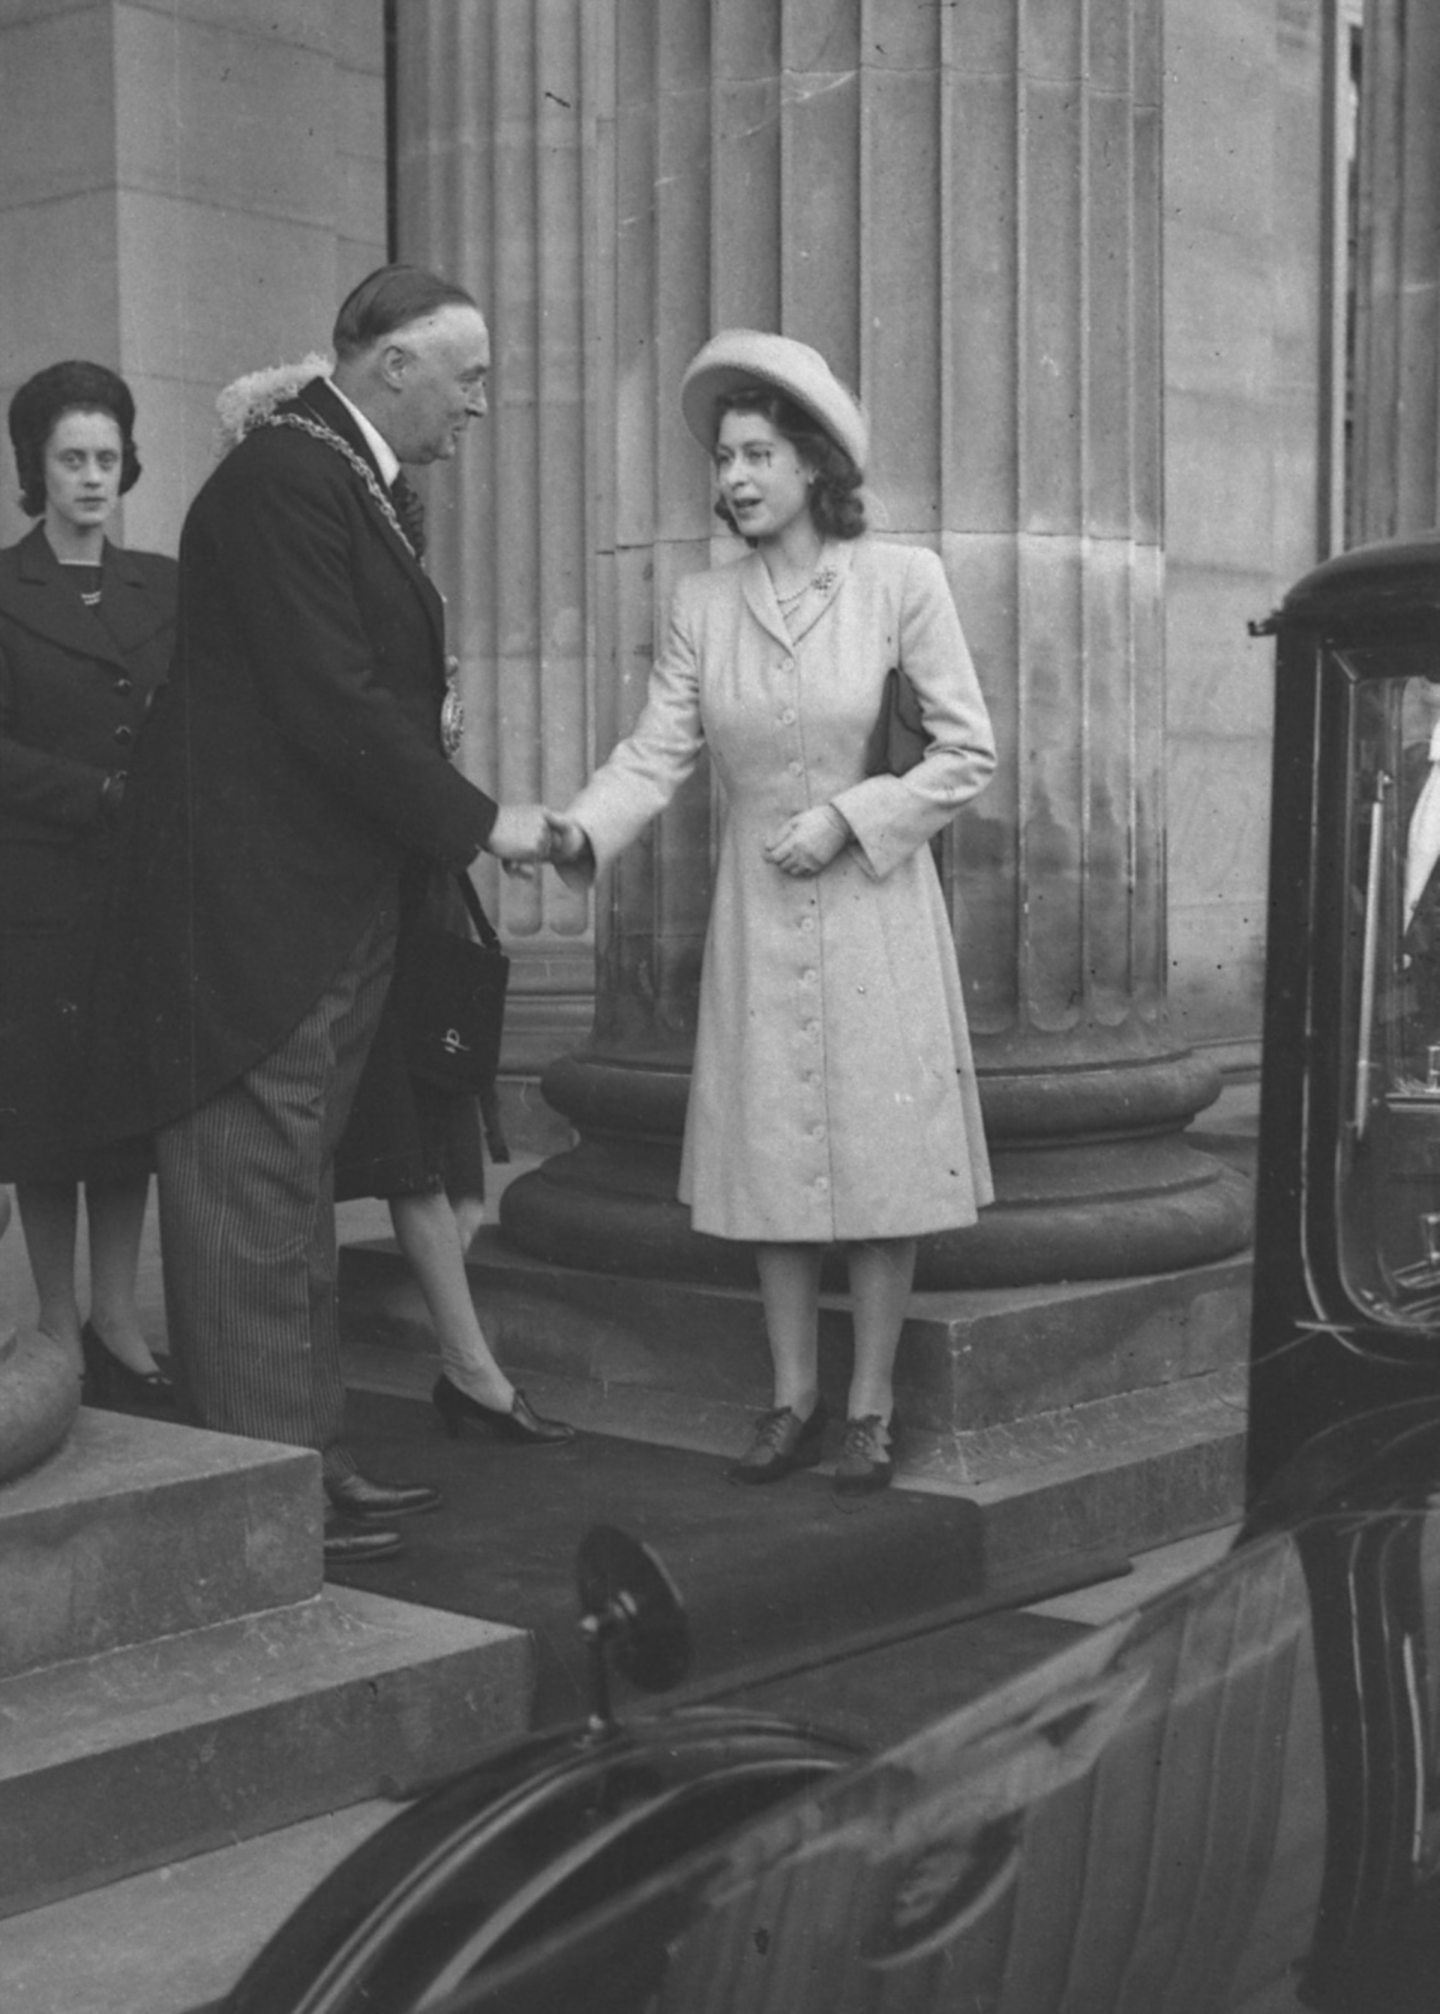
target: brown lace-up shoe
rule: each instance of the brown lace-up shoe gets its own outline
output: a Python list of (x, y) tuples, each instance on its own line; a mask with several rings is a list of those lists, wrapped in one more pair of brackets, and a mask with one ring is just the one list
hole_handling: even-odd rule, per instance
[(818, 1400), (809, 1418), (802, 1421), (789, 1406), (771, 1410), (757, 1417), (752, 1442), (740, 1459), (725, 1472), (732, 1483), (747, 1485), (775, 1482), (799, 1468), (813, 1466), (821, 1460), (826, 1419), (824, 1404)]
[(886, 1420), (876, 1413), (858, 1418), (847, 1419), (841, 1455), (835, 1470), (834, 1489), (840, 1495), (859, 1495), (883, 1489), (891, 1482), (894, 1470), (893, 1453), (893, 1418)]

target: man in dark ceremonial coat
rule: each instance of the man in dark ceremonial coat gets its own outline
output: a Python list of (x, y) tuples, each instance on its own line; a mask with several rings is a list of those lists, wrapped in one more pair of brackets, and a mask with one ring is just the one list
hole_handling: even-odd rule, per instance
[(399, 1548), (390, 1521), (439, 1502), (434, 1489), (369, 1481), (343, 1441), (331, 1162), (391, 977), (403, 887), (427, 861), (461, 872), (485, 849), (508, 863), (544, 857), (547, 841), (540, 807), (499, 807), (450, 764), (441, 719), (449, 721), (443, 602), (421, 565), (402, 465), (449, 459), (470, 420), (484, 416), (490, 351), (484, 319), (468, 293), (416, 268), (388, 267), (364, 280), (338, 311), (334, 366), (254, 423), (198, 492), (182, 530), (176, 653), (172, 677), (145, 735), (134, 781), (136, 871), (132, 894), (150, 1120), (156, 1125), (162, 1250), (170, 1343), (190, 1416), (208, 1428), (318, 1449), (328, 1501), (325, 1546), (330, 1561), (365, 1559)]

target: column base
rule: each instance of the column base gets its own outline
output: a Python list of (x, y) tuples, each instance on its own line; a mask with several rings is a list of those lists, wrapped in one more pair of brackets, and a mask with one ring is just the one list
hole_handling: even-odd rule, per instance
[[(1224, 1259), (1246, 1248), (1252, 1233), (1253, 1199), (1249, 1179), (1183, 1137), (1189, 1120), (1218, 1096), (1221, 1079), (1211, 1063), (1188, 1052), (1140, 1047), (1137, 1053), (1095, 1058), (1077, 1041), (1041, 1068), (1019, 1053), (998, 1056), (979, 1078), (997, 1197), (975, 1226), (922, 1239), (915, 1283), (921, 1290), (946, 1291), (1156, 1274)], [(697, 1234), (676, 1195), (688, 1084), (688, 1056), (612, 1055), (589, 1050), (558, 1059), (544, 1073), (541, 1095), (576, 1128), (580, 1143), (509, 1185), (499, 1217), (507, 1242), (533, 1258), (600, 1271), (717, 1283), (747, 1283), (754, 1275), (749, 1247)], [(832, 1287), (844, 1284), (832, 1263), (825, 1276)]]
[[(975, 1226), (922, 1239), (917, 1266), (916, 1289), (937, 1292), (1125, 1277), (1180, 1269), (1234, 1255), (1249, 1244), (1253, 1205), (1250, 1181), (1217, 1158), (1175, 1136), (994, 1153), (997, 1199)], [(532, 1257), (601, 1272), (742, 1285), (753, 1278), (751, 1247), (693, 1232), (688, 1209), (675, 1200), (679, 1150), (664, 1142), (595, 1139), (553, 1157), (506, 1188), (499, 1217), (508, 1244)], [(826, 1281), (837, 1290), (844, 1284), (838, 1257), (826, 1260)]]

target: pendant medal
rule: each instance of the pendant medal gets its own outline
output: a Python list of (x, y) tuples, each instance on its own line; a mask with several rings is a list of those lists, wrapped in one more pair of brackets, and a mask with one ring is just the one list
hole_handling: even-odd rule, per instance
[(452, 660), (447, 670), (447, 689), (440, 713), (440, 732), (443, 749), (447, 757), (452, 757), (458, 752), (463, 738), (464, 720), (464, 708), (456, 675), (457, 668)]

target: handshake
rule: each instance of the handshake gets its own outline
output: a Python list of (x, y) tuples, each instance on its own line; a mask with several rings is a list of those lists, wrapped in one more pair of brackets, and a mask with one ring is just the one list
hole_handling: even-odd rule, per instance
[(501, 806), (484, 849), (500, 860), (508, 872), (525, 872), (532, 864), (548, 862), (559, 867), (583, 865), (590, 856), (590, 844), (583, 828), (573, 819), (540, 805)]

